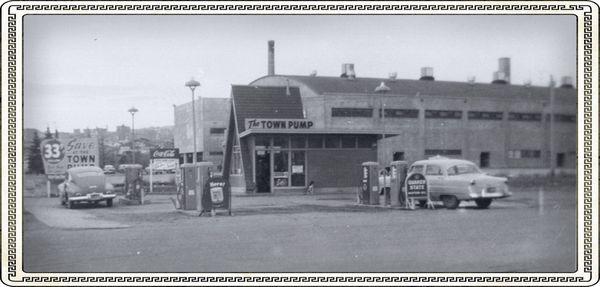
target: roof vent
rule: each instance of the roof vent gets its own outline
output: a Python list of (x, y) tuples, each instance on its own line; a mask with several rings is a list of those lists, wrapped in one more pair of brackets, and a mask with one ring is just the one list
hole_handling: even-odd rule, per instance
[(470, 77), (467, 79), (467, 80), (470, 85), (474, 85), (476, 80), (476, 77), (474, 76)]
[(390, 80), (395, 81), (397, 78), (397, 72), (390, 72), (388, 76)]
[(528, 88), (531, 87), (532, 83), (531, 80), (527, 80), (524, 82), (524, 86)]
[(421, 70), (421, 75), (420, 80), (426, 80), (431, 81), (435, 80), (434, 76), (433, 75), (433, 68), (431, 67), (422, 67)]
[(510, 82), (510, 73), (511, 75), (510, 66), (510, 58), (504, 57), (498, 59), (499, 66), (498, 71), (494, 72), (494, 77), (492, 83), (497, 84), (509, 84)]
[(352, 79), (356, 78), (356, 75), (354, 69), (354, 64), (350, 63), (344, 63), (346, 64), (342, 64), (342, 72), (341, 77), (344, 78)]
[(574, 88), (572, 80), (572, 78), (568, 76), (565, 76), (561, 78), (561, 88), (570, 88), (570, 89)]
[(311, 77), (313, 77), (317, 76), (317, 70), (313, 70), (310, 74)]

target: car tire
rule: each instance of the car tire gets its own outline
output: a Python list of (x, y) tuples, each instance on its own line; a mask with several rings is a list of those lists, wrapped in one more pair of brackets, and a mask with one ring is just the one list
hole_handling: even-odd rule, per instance
[(418, 206), (422, 208), (425, 207), (426, 207), (427, 203), (427, 201), (425, 200), (419, 200), (418, 202)]
[(475, 203), (476, 203), (478, 208), (481, 209), (487, 209), (490, 205), (492, 201), (492, 199), (490, 198), (481, 198), (479, 199), (475, 199)]
[(460, 202), (461, 201), (457, 199), (456, 196), (451, 195), (447, 195), (442, 197), (443, 205), (448, 209), (455, 209), (459, 206)]
[(71, 201), (70, 202), (67, 198), (67, 202), (66, 205), (67, 203), (67, 208), (69, 209), (73, 209), (75, 205), (75, 202)]
[(113, 200), (111, 199), (107, 199), (106, 202), (106, 206), (108, 207), (112, 207), (113, 203)]
[(64, 196), (60, 196), (60, 202), (62, 206), (65, 206), (66, 205), (66, 201)]

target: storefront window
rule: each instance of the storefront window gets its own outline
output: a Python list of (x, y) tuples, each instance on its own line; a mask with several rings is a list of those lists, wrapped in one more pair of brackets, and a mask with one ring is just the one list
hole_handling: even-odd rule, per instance
[(321, 136), (309, 136), (308, 139), (308, 147), (311, 148), (323, 148), (323, 137)]
[(275, 187), (285, 187), (289, 186), (289, 181), (288, 183), (289, 178), (288, 161), (288, 151), (275, 151), (273, 154), (273, 178)]
[(292, 151), (291, 158), (292, 156), (291, 163), (291, 186), (305, 186), (305, 151)]
[(327, 135), (325, 139), (325, 148), (340, 148), (340, 139), (338, 136), (332, 135)]
[(286, 136), (275, 136), (273, 139), (273, 146), (276, 148), (288, 148), (289, 146), (288, 137)]
[(373, 137), (369, 136), (359, 136), (357, 141), (358, 147), (359, 148), (372, 148), (374, 147), (376, 142), (375, 141)]
[(271, 146), (270, 142), (271, 138), (267, 136), (257, 136), (255, 139), (255, 146), (258, 148), (267, 148)]
[(305, 138), (304, 136), (292, 136), (291, 139), (291, 147), (294, 148), (304, 148), (306, 147)]

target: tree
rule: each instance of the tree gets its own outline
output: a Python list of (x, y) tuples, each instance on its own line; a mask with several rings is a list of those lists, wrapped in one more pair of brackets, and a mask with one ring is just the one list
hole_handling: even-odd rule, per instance
[(33, 136), (33, 140), (31, 145), (28, 149), (28, 164), (29, 172), (39, 174), (44, 174), (44, 168), (42, 158), (41, 149), (40, 151), (41, 140), (39, 136), (37, 131), (35, 131)]
[(59, 138), (59, 133), (57, 129), (55, 129), (54, 138), (57, 139)]

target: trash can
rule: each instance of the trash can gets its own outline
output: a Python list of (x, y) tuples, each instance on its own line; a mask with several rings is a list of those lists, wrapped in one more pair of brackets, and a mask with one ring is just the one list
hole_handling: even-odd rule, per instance
[(185, 164), (181, 165), (182, 185), (181, 194), (179, 194), (180, 205), (183, 210), (197, 210), (201, 205), (201, 196), (204, 184), (209, 177), (210, 168), (214, 165), (212, 162), (198, 162), (195, 164)]
[(390, 186), (391, 206), (401, 206), (404, 202), (404, 194), (402, 189), (407, 175), (408, 167), (408, 163), (405, 161), (394, 161), (390, 163), (391, 169), (391, 181)]
[(361, 204), (379, 205), (379, 191), (378, 168), (379, 164), (376, 162), (362, 162), (362, 172), (361, 187), (358, 192), (359, 192), (358, 197), (360, 205)]

